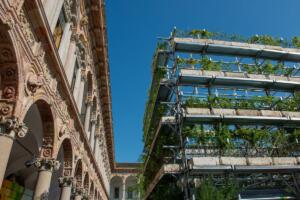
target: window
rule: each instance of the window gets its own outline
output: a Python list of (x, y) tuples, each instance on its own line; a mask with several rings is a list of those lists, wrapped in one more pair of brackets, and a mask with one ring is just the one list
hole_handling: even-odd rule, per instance
[(85, 81), (83, 95), (81, 105), (82, 105), (81, 108), (81, 114), (80, 112), (81, 116), (81, 120), (84, 125), (85, 121), (87, 107), (86, 103), (87, 95), (88, 88), (86, 87), (88, 87), (86, 82)]
[(115, 199), (119, 199), (119, 187), (115, 187), (114, 190), (114, 197)]
[(59, 48), (63, 34), (64, 26), (65, 28), (66, 20), (64, 11), (63, 7), (61, 11), (62, 12), (60, 12), (58, 20), (56, 25), (54, 31), (53, 35), (56, 47)]
[(129, 188), (127, 194), (128, 199), (133, 199), (133, 193), (132, 189)]
[(79, 68), (78, 62), (76, 60), (73, 74), (71, 85), (71, 91), (74, 92), (76, 80), (77, 75)]

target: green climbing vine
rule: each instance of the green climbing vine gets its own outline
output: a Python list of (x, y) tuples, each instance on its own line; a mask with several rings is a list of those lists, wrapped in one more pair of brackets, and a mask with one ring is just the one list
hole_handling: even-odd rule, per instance
[(259, 110), (264, 109), (284, 111), (299, 111), (300, 94), (295, 92), (294, 96), (288, 98), (282, 99), (278, 97), (272, 96), (254, 96), (247, 99), (239, 98), (241, 99), (216, 96), (209, 96), (205, 99), (203, 98), (191, 97), (187, 97), (185, 101), (184, 106), (188, 108), (210, 108), (208, 107), (217, 108), (224, 108), (224, 109), (228, 108), (235, 109), (233, 108), (242, 109), (254, 109)]

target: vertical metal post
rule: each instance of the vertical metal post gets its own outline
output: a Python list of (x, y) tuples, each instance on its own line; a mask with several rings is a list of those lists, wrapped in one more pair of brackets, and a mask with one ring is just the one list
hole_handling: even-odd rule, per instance
[(189, 200), (189, 182), (188, 184), (189, 178), (189, 173), (187, 159), (185, 153), (186, 152), (185, 147), (185, 143), (182, 131), (183, 121), (183, 117), (182, 104), (180, 96), (180, 89), (177, 83), (176, 86), (176, 112), (175, 116), (176, 122), (176, 130), (180, 140), (180, 149), (182, 152), (181, 156), (183, 171), (183, 180), (184, 198), (185, 200)]

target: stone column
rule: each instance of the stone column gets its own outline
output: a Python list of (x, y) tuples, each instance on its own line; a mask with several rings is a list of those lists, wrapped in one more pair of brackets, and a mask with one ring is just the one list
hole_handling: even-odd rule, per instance
[(87, 135), (87, 138), (90, 139), (89, 127), (91, 118), (91, 113), (92, 103), (92, 99), (88, 97), (87, 99), (87, 103), (86, 107), (87, 106), (85, 115), (85, 119), (84, 128)]
[(89, 197), (88, 193), (88, 189), (84, 189), (83, 192), (82, 200), (90, 200)]
[[(96, 152), (93, 150), (95, 150), (94, 146), (95, 136), (96, 123), (96, 119), (92, 119), (91, 123), (92, 123), (91, 131), (90, 136), (90, 140), (89, 138), (90, 145), (92, 149), (93, 152)], [(95, 118), (95, 116), (92, 117)]]
[(98, 132), (95, 136), (94, 147), (94, 152), (93, 152), (96, 159), (96, 161), (98, 161), (98, 157), (99, 153), (98, 154), (99, 148), (99, 135)]
[(126, 198), (126, 185), (125, 176), (122, 180), (122, 200), (125, 200)]
[[(59, 48), (59, 53), (61, 60), (63, 64), (66, 62), (67, 55), (67, 51), (68, 51), (71, 40), (72, 31), (71, 28), (71, 23), (70, 22), (66, 23), (66, 24), (64, 28), (63, 34)], [(66, 71), (66, 66), (64, 66), (64, 67)]]
[[(81, 105), (80, 107), (81, 103), (79, 96), (83, 94), (81, 94), (81, 89), (83, 90), (84, 85), (84, 81), (82, 79), (82, 74), (81, 69), (79, 69), (76, 74), (76, 78), (75, 83), (73, 94), (76, 104), (77, 103), (79, 111), (80, 113), (81, 109), (80, 111)], [(72, 65), (73, 69), (75, 66), (75, 62), (73, 66)]]
[(76, 95), (74, 94), (75, 99), (77, 99), (78, 111), (79, 109), (80, 114), (82, 114), (81, 111), (82, 105), (82, 101), (84, 101), (84, 98), (87, 98), (83, 96), (84, 94), (85, 84), (88, 84), (86, 83), (85, 83), (87, 79), (86, 73), (85, 69), (81, 68), (80, 72), (80, 76), (78, 77), (80, 77), (79, 82), (78, 93)]
[(12, 147), (14, 139), (17, 137), (21, 137), (19, 138), (25, 137), (26, 134), (28, 129), (27, 128), (23, 123), (19, 123), (17, 119), (15, 118), (5, 119), (4, 117), (0, 117), (0, 168), (0, 188), (1, 188), (5, 173)]
[(84, 194), (83, 189), (84, 188), (75, 188), (74, 200), (82, 200), (83, 198), (82, 199), (83, 196), (83, 192)]
[[(74, 37), (76, 37), (72, 35), (70, 44), (68, 49), (67, 56), (66, 60), (64, 64), (66, 71), (66, 75), (69, 83), (71, 86), (73, 74), (74, 73), (75, 63), (77, 58), (76, 57), (76, 43)], [(77, 77), (81, 76), (79, 75), (77, 71), (76, 78), (77, 81)], [(76, 81), (75, 82), (75, 88), (76, 86)], [(78, 70), (79, 72), (81, 71), (79, 70)]]
[(60, 163), (54, 159), (48, 158), (39, 158), (34, 164), (39, 170), (38, 178), (35, 190), (34, 196), (34, 200), (40, 200), (48, 197), (52, 174), (53, 170), (58, 170), (60, 166)]
[(61, 193), (60, 200), (70, 200), (71, 196), (72, 189), (73, 177), (69, 177), (70, 176), (66, 177), (63, 177), (59, 178), (59, 181), (61, 189)]

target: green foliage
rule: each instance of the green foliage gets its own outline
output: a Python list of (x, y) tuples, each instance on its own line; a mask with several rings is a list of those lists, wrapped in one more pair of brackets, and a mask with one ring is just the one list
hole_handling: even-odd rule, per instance
[(157, 50), (167, 50), (168, 48), (168, 42), (159, 42), (157, 45)]
[(232, 146), (232, 134), (231, 132), (226, 125), (221, 125), (221, 123), (218, 127), (215, 135), (216, 139), (216, 144), (221, 151), (220, 152), (222, 155), (223, 150), (230, 149)]
[[(226, 125), (220, 124), (213, 129), (209, 131), (204, 129), (203, 125), (184, 126), (183, 131), (184, 137), (188, 137), (193, 139), (200, 145), (216, 147), (219, 151), (220, 155), (222, 155), (228, 150), (238, 147), (240, 143), (233, 142), (237, 139), (245, 144), (247, 148), (256, 149), (268, 149), (272, 150), (270, 153), (272, 156), (274, 153), (278, 156), (285, 156), (292, 152), (295, 152), (299, 150), (300, 134), (300, 129), (296, 129), (293, 131), (287, 131), (283, 129), (274, 129), (247, 127), (239, 127), (234, 129), (230, 128)], [(273, 151), (274, 147), (276, 150), (276, 152)]]
[(231, 108), (235, 107), (235, 102), (228, 98), (224, 97), (214, 97), (212, 103), (212, 105), (215, 105), (212, 107), (221, 108)]
[(237, 130), (234, 134), (234, 136), (248, 142), (249, 145), (254, 148), (262, 147), (270, 141), (270, 133), (268, 130), (264, 129), (245, 128), (239, 128), (241, 129), (237, 129)]
[(181, 189), (176, 185), (176, 179), (175, 181), (174, 177), (165, 177), (155, 189), (155, 190), (151, 195), (150, 199), (153, 200), (182, 200), (183, 198), (183, 194)]
[[(143, 175), (143, 182), (144, 188), (148, 188), (147, 187), (152, 180), (155, 175), (164, 163), (164, 159), (163, 158), (167, 157), (171, 157), (173, 156), (173, 152), (168, 149), (164, 148), (164, 145), (175, 145), (179, 143), (179, 138), (174, 135), (172, 135), (162, 132), (158, 137), (156, 141), (155, 147), (152, 152), (151, 157), (148, 162), (147, 164), (145, 173)], [(146, 157), (145, 160), (147, 159)]]
[(242, 64), (242, 66), (243, 70), (250, 74), (253, 74), (257, 72), (258, 71), (255, 64), (255, 66), (252, 66), (248, 64)]
[(184, 126), (183, 129), (183, 136), (186, 137), (196, 139), (198, 144), (207, 145), (207, 144), (212, 142), (212, 140), (215, 136), (214, 137), (214, 132), (210, 132), (204, 129), (203, 125), (194, 125), (192, 126)]
[(156, 115), (157, 119), (159, 116), (158, 115), (161, 115), (161, 112), (154, 112), (153, 114), (154, 107), (155, 109), (156, 101), (157, 97), (161, 79), (164, 78), (165, 75), (167, 71), (166, 68), (162, 67), (157, 67), (154, 72), (152, 85), (150, 89), (149, 96), (144, 116), (144, 137), (149, 134), (149, 133), (151, 130), (151, 124), (152, 114)]
[(258, 72), (261, 74), (274, 74), (275, 72), (274, 68), (271, 62), (267, 61), (265, 64), (264, 63), (260, 69), (262, 70)]
[(239, 191), (238, 185), (232, 180), (227, 181), (225, 185), (217, 187), (214, 184), (211, 178), (208, 178), (208, 179), (202, 182), (200, 187), (196, 189), (196, 199), (199, 200), (233, 200), (237, 199)]
[(194, 97), (190, 97), (186, 100), (185, 105), (186, 107), (201, 108), (207, 108), (209, 105), (207, 101)]
[(254, 107), (254, 102), (251, 100), (246, 99), (242, 99), (236, 102), (236, 107), (242, 109), (253, 109)]
[(196, 108), (209, 108), (210, 106), (214, 108), (227, 108), (231, 109), (235, 108), (242, 109), (273, 109), (283, 111), (299, 111), (300, 95), (296, 93), (293, 97), (282, 99), (277, 98), (279, 97), (269, 96), (254, 96), (249, 99), (240, 99), (223, 97), (209, 96), (208, 95), (207, 100), (194, 97), (188, 97), (184, 104), (185, 107)]
[(200, 30), (195, 29), (191, 31), (190, 30), (189, 35), (193, 37), (206, 39), (210, 38), (215, 34), (204, 29), (202, 30)]
[[(138, 173), (140, 174), (137, 174), (137, 184), (131, 189), (134, 191), (136, 191), (142, 198), (145, 194), (145, 190), (144, 185), (145, 180), (143, 179), (145, 179), (143, 174), (142, 173)], [(142, 168), (138, 169), (141, 171), (142, 171)]]
[(204, 70), (216, 71), (220, 71), (222, 69), (221, 67), (221, 63), (219, 62), (214, 62), (208, 57), (203, 57), (199, 62), (200, 65), (201, 63), (201, 69)]
[(284, 64), (282, 62), (278, 62), (277, 64), (273, 66), (274, 73), (276, 74), (280, 74), (287, 75), (285, 71)]
[(266, 35), (254, 35), (256, 36), (252, 36), (248, 41), (249, 43), (256, 44), (262, 44), (267, 45), (280, 46), (281, 44), (281, 40), (277, 38), (274, 38), (270, 36)]
[(299, 143), (300, 143), (300, 129), (295, 129), (292, 133), (289, 139), (290, 144), (291, 143), (296, 143), (294, 142)]
[[(199, 64), (202, 70), (215, 71), (219, 71), (223, 70), (228, 71), (232, 71), (232, 65), (237, 65), (237, 63), (229, 63), (221, 61), (214, 61), (210, 58), (206, 56), (204, 56), (204, 57), (200, 59), (188, 58), (179, 58), (181, 57), (176, 58), (176, 61), (180, 69), (181, 68), (185, 68), (191, 66), (193, 69), (195, 65)], [(255, 64), (249, 64), (245, 63), (241, 64), (241, 67), (243, 71), (248, 73), (249, 74), (277, 74), (281, 75), (290, 76), (293, 74), (294, 68), (288, 67), (284, 67), (284, 65), (281, 61), (275, 64), (271, 64), (273, 63), (267, 59), (266, 62), (262, 64), (255, 62)]]
[(296, 36), (292, 38), (292, 42), (294, 46), (300, 48), (300, 37), (298, 37)]
[(275, 97), (271, 96), (255, 96), (251, 98), (252, 103), (253, 101), (254, 107), (254, 108), (259, 109), (259, 108), (270, 107), (270, 104), (271, 106), (273, 102)]
[(182, 32), (183, 34), (182, 35), (178, 35), (179, 37), (182, 36), (187, 37), (185, 36), (196, 38), (208, 39), (221, 40), (230, 41), (243, 42), (247, 42), (251, 44), (256, 44), (267, 45), (276, 46), (289, 47), (300, 48), (300, 37), (294, 37), (290, 40), (285, 39), (276, 37), (273, 37), (269, 35), (255, 35), (248, 38), (235, 34), (227, 34), (215, 32), (211, 32), (207, 30), (203, 29), (196, 29), (186, 32)]

